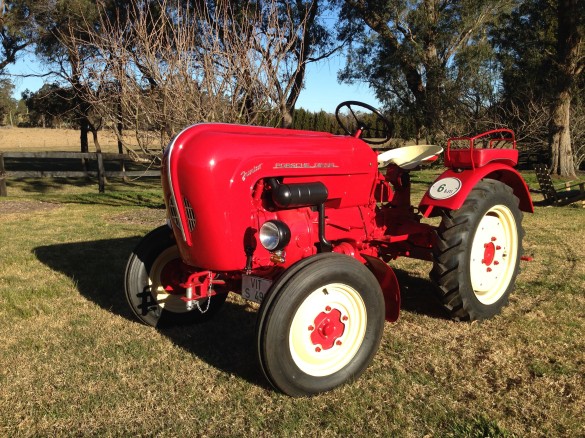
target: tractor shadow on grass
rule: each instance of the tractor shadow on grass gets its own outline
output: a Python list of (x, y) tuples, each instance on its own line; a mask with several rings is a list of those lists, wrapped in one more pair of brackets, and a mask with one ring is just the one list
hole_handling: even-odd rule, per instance
[(443, 307), (436, 295), (434, 288), (434, 284), (427, 278), (423, 278), (417, 277), (404, 270), (393, 268), (400, 286), (401, 296), (401, 311), (406, 311), (427, 316), (438, 319), (450, 320), (449, 314)]
[[(133, 315), (126, 301), (124, 291), (124, 275), (127, 259), (142, 237), (114, 239), (59, 244), (38, 247), (34, 249), (35, 257), (54, 271), (64, 274), (74, 281), (80, 294), (108, 312), (125, 318), (133, 323), (140, 324)], [(242, 378), (255, 385), (267, 388), (270, 387), (262, 375), (256, 356), (255, 333), (256, 313), (247, 306), (229, 298), (212, 320), (196, 325), (159, 329), (160, 333), (170, 339), (173, 343), (214, 367)], [(143, 330), (151, 330), (145, 326)]]
[[(74, 281), (80, 294), (106, 311), (123, 317), (139, 325), (129, 308), (124, 295), (124, 272), (128, 256), (142, 237), (126, 238), (67, 243), (37, 247), (33, 250), (38, 260), (53, 270), (65, 275)], [(178, 346), (211, 365), (228, 373), (241, 377), (253, 384), (267, 388), (268, 384), (262, 375), (256, 356), (256, 342), (255, 337), (256, 311), (234, 299), (229, 299), (211, 321), (196, 325), (159, 329), (160, 332)], [(436, 318), (448, 318), (433, 295), (432, 284), (428, 280), (411, 276), (408, 272), (396, 269), (396, 272), (402, 292), (402, 309)]]

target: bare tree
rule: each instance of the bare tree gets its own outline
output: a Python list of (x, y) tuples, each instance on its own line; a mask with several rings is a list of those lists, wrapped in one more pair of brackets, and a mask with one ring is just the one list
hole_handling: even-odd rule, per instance
[(294, 109), (304, 83), (307, 64), (327, 58), (340, 49), (341, 45), (333, 46), (331, 36), (324, 26), (320, 24), (318, 19), (320, 9), (324, 6), (318, 0), (275, 1), (264, 1), (264, 12), (265, 18), (254, 34), (254, 49), (269, 86), (265, 88), (273, 104), (278, 110), (281, 120), (281, 126), (287, 128), (292, 126)]
[(83, 99), (82, 89), (91, 86), (84, 76), (87, 61), (92, 55), (87, 44), (87, 32), (82, 28), (78, 26), (79, 21), (87, 20), (95, 29), (97, 8), (93, 0), (71, 0), (70, 2), (56, 2), (46, 12), (37, 16), (44, 28), (38, 32), (35, 41), (35, 50), (37, 54), (47, 65), (50, 70), (50, 75), (56, 78), (59, 83), (65, 83), (73, 89), (72, 104), (80, 130), (80, 144), (82, 152), (87, 152), (89, 148), (88, 135), (91, 130), (96, 131), (93, 138), (97, 138), (97, 126), (102, 125), (98, 115), (98, 120), (92, 120), (92, 116), (95, 116), (89, 103)]
[(547, 127), (550, 121), (550, 112), (548, 106), (541, 100), (531, 98), (527, 96), (521, 106), (514, 102), (512, 102), (507, 106), (500, 107), (499, 117), (494, 124), (501, 127), (513, 127), (516, 134), (517, 141), (522, 152), (526, 152), (532, 155), (538, 156), (538, 161), (545, 162), (543, 155), (548, 156)]
[[(87, 55), (77, 77), (72, 83), (82, 98), (100, 118), (117, 132), (119, 140), (126, 149), (131, 149), (122, 136), (122, 127), (132, 131), (143, 152), (159, 151), (178, 130), (192, 123), (210, 121), (256, 124), (272, 123), (290, 127), (294, 107), (303, 83), (306, 63), (328, 56), (334, 49), (319, 54), (309, 47), (315, 47), (308, 28), (314, 24), (318, 10), (316, 1), (307, 3), (299, 0), (294, 9), (285, 2), (274, 0), (239, 4), (227, 1), (199, 2), (186, 6), (181, 1), (157, 0), (146, 2), (133, 0), (121, 14), (114, 14), (103, 6), (99, 8), (97, 24), (92, 20), (80, 21), (77, 32), (61, 33), (64, 45), (85, 45)], [(75, 34), (84, 36), (75, 41)]]

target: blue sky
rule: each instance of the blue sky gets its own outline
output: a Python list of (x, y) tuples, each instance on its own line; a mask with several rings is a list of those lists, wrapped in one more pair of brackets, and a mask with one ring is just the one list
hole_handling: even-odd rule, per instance
[(366, 84), (340, 84), (337, 79), (337, 72), (342, 69), (345, 63), (345, 58), (342, 56), (335, 56), (330, 59), (322, 61), (318, 63), (308, 64), (305, 84), (305, 88), (300, 95), (297, 104), (297, 108), (304, 108), (308, 110), (315, 111), (323, 110), (332, 113), (340, 102), (347, 100), (355, 100), (367, 103), (376, 107), (381, 107), (374, 94)]
[[(307, 65), (307, 73), (304, 90), (300, 94), (297, 104), (297, 108), (304, 108), (311, 111), (318, 111), (322, 110), (333, 113), (337, 105), (344, 100), (359, 100), (379, 108), (379, 103), (367, 85), (363, 84), (340, 84), (337, 79), (337, 72), (344, 66), (345, 60), (344, 56), (339, 55), (317, 63)], [(16, 64), (9, 67), (8, 71), (15, 75), (29, 75), (42, 74), (43, 70), (32, 56), (26, 55), (20, 58)], [(20, 99), (23, 91), (27, 89), (35, 91), (41, 88), (43, 84), (43, 79), (38, 77), (30, 77), (22, 78), (17, 76), (12, 78), (15, 88), (13, 95), (15, 99)]]
[(38, 75), (44, 72), (37, 62), (34, 57), (28, 54), (18, 54), (16, 63), (7, 67), (6, 70), (8, 73), (13, 75), (11, 79), (14, 85), (13, 97), (18, 100), (21, 98), (21, 93), (27, 89), (32, 91), (36, 91), (42, 87), (43, 83), (43, 79), (39, 77), (20, 77), (20, 75)]

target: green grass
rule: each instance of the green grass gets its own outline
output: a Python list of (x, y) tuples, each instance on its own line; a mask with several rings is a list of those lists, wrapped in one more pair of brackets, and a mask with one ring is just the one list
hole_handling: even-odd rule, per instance
[[(525, 253), (534, 259), (524, 263), (509, 305), (497, 318), (481, 323), (454, 323), (443, 317), (427, 278), (430, 264), (403, 258), (394, 263), (404, 295), (400, 321), (385, 326), (383, 343), (371, 366), (359, 380), (314, 398), (293, 399), (271, 390), (263, 378), (255, 357), (255, 308), (233, 295), (213, 321), (199, 326), (156, 331), (134, 321), (122, 295), (125, 261), (139, 237), (165, 221), (158, 183), (109, 184), (104, 195), (98, 195), (96, 185), (67, 185), (47, 180), (48, 189), (35, 192), (32, 181), (10, 182), (8, 198), (0, 198), (0, 340), (0, 436), (433, 436), (438, 437), (585, 436), (585, 266), (585, 209), (538, 207), (534, 215), (525, 214)], [(415, 174), (415, 203), (436, 174), (436, 170)]]

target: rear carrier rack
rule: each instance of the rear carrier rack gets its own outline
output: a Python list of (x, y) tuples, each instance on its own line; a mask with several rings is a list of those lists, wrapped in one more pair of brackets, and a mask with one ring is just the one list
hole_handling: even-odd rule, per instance
[(508, 129), (497, 129), (488, 131), (473, 137), (456, 137), (448, 139), (445, 155), (445, 165), (452, 168), (473, 169), (482, 167), (491, 162), (497, 162), (509, 165), (515, 167), (518, 161), (518, 152), (515, 137), (513, 131)]

